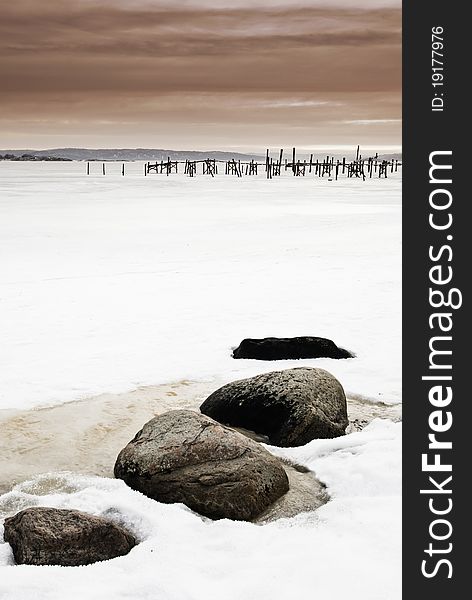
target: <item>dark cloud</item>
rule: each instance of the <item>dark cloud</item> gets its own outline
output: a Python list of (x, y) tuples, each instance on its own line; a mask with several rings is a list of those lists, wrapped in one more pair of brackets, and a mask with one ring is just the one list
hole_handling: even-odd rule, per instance
[[(264, 103), (264, 95), (272, 94), (258, 121), (273, 125), (274, 117), (286, 128), (301, 117), (315, 119), (315, 125), (324, 130), (327, 123), (337, 122), (348, 133), (355, 121), (371, 121), (381, 126), (390, 123), (386, 142), (399, 140), (398, 112), (401, 81), (400, 10), (393, 7), (362, 9), (349, 6), (320, 6), (314, 2), (305, 6), (278, 2), (273, 6), (267, 2), (232, 9), (188, 6), (179, 10), (159, 2), (124, 2), (104, 3), (18, 0), (3, 7), (0, 23), (0, 73), (3, 114), (9, 118), (8, 135), (36, 128), (32, 105), (40, 106), (41, 121), (57, 122), (54, 131), (76, 133), (86, 113), (89, 119), (103, 121), (104, 106), (114, 114), (115, 127), (132, 121), (136, 124), (149, 118), (148, 104), (155, 104), (154, 114), (157, 121), (172, 122), (176, 129), (207, 112), (197, 101), (204, 95), (213, 115), (206, 114), (207, 123), (217, 118), (221, 127), (236, 114), (244, 129), (252, 120), (250, 114)], [(328, 116), (326, 109), (313, 111), (313, 101), (322, 98), (331, 108)], [(354, 98), (362, 96), (365, 107), (370, 93), (373, 106), (366, 112)], [(252, 109), (244, 108), (245, 94), (252, 96)], [(247, 128), (248, 143), (254, 142), (253, 129)], [(335, 94), (343, 94), (342, 106), (335, 102)], [(294, 102), (298, 95), (303, 97), (301, 103)]]
[(400, 43), (399, 11), (390, 9), (378, 10), (338, 10), (314, 8), (295, 8), (288, 10), (262, 8), (231, 10), (167, 10), (159, 9), (123, 10), (111, 7), (66, 6), (58, 2), (62, 10), (57, 14), (44, 8), (42, 3), (36, 3), (27, 11), (17, 11), (10, 6), (3, 14), (0, 24), (0, 49), (7, 54), (37, 52), (107, 53), (118, 56), (126, 55), (154, 57), (241, 53), (265, 50), (269, 52), (291, 48), (307, 48), (321, 46), (383, 45)]

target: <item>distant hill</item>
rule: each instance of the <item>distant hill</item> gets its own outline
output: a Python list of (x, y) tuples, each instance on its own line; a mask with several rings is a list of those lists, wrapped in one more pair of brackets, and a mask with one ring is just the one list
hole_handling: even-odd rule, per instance
[(161, 149), (96, 149), (74, 148), (54, 148), (56, 149), (40, 150), (23, 149), (17, 150), (0, 150), (0, 155), (7, 155), (18, 157), (25, 155), (42, 159), (58, 159), (88, 161), (100, 160), (107, 161), (126, 161), (143, 160), (147, 161), (158, 160), (166, 160), (169, 156), (171, 160), (200, 160), (208, 158), (223, 160), (235, 159), (244, 161), (261, 158), (260, 155), (245, 154), (241, 153), (224, 151), (180, 151)]
[(21, 161), (35, 162), (36, 161), (70, 161), (71, 159), (61, 157), (57, 157), (46, 155), (37, 156), (27, 153), (17, 154), (19, 155), (14, 154), (10, 152), (11, 153), (0, 154), (0, 160)]
[[(75, 148), (54, 148), (56, 149), (40, 150), (23, 149), (15, 150), (0, 150), (0, 160), (65, 160), (88, 161), (157, 161), (170, 159), (175, 161), (196, 160), (202, 160), (208, 158), (226, 161), (232, 159), (244, 161), (256, 160), (260, 162), (265, 160), (265, 156), (261, 154), (249, 154), (226, 151), (181, 151), (162, 149), (97, 149)], [(351, 152), (344, 153), (318, 150), (313, 156), (322, 159), (328, 154), (340, 159), (345, 156), (352, 160), (356, 154)], [(379, 160), (402, 160), (402, 153), (379, 154)], [(310, 155), (303, 151), (297, 153), (297, 160), (309, 160)], [(284, 157), (290, 159), (292, 150), (285, 150)], [(279, 152), (273, 149), (270, 156), (277, 158)], [(363, 157), (372, 156), (376, 153), (363, 153)]]

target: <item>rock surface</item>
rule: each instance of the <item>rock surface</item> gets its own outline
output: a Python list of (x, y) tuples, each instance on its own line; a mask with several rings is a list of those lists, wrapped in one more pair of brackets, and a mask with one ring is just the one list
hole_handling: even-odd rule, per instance
[(267, 436), (270, 444), (284, 447), (299, 446), (317, 438), (331, 438), (343, 435), (348, 424), (346, 399), (342, 386), (334, 376), (322, 369), (304, 367), (272, 372), (230, 383), (220, 388), (210, 395), (200, 407), (202, 413), (226, 425), (244, 428)]
[(305, 336), (306, 337), (282, 338), (277, 338), (273, 337), (258, 339), (253, 339), (249, 338), (242, 341), (240, 345), (233, 351), (233, 358), (238, 359), (274, 360), (295, 359), (326, 358), (338, 359), (353, 358), (352, 354), (346, 350), (338, 347), (333, 341), (325, 338)]
[(165, 413), (149, 421), (135, 437), (119, 454), (114, 469), (115, 476), (122, 479), (131, 487), (158, 501), (168, 503), (181, 502), (200, 514), (215, 519), (251, 520), (263, 512), (289, 489), (288, 479), (281, 462), (257, 443), (201, 414), (187, 410), (177, 410)]
[(74, 510), (67, 510), (43, 507), (36, 507), (26, 509), (5, 520), (4, 529), (4, 538), (12, 547), (16, 564), (76, 566), (89, 564), (110, 559), (127, 554), (136, 545), (136, 541), (132, 535), (120, 526), (106, 519)]

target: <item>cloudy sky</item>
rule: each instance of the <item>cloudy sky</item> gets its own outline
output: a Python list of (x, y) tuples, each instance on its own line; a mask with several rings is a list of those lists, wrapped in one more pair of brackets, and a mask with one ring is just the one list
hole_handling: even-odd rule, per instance
[(360, 144), (383, 149), (401, 144), (401, 0), (173, 0), (16, 0), (1, 3), (0, 36), (0, 148), (44, 148), (62, 146), (111, 147), (143, 147), (183, 149), (231, 148), (252, 150), (295, 145), (306, 148)]

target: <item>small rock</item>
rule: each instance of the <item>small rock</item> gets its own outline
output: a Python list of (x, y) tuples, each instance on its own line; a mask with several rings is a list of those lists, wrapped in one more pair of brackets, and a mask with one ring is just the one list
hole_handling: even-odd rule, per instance
[(348, 424), (346, 399), (342, 386), (334, 376), (322, 369), (304, 367), (272, 372), (227, 384), (210, 395), (200, 407), (202, 413), (226, 425), (244, 428), (268, 437), (270, 444), (284, 447), (299, 446), (317, 438), (333, 438), (343, 435)]
[(4, 525), (4, 538), (12, 547), (16, 564), (76, 566), (86, 565), (128, 554), (136, 544), (134, 537), (127, 531), (118, 525), (104, 518), (77, 511), (42, 507), (24, 509), (12, 517), (6, 519)]
[(327, 358), (338, 359), (353, 358), (352, 354), (346, 350), (337, 346), (333, 341), (325, 338), (305, 336), (306, 337), (281, 338), (271, 337), (259, 339), (253, 339), (249, 338), (242, 341), (240, 345), (233, 351), (233, 358), (238, 359), (274, 360)]
[(265, 510), (289, 489), (288, 478), (280, 461), (257, 443), (201, 414), (187, 410), (177, 410), (165, 413), (149, 421), (128, 445), (120, 452), (115, 465), (115, 477), (123, 479), (129, 486), (160, 502), (169, 503), (181, 502), (202, 515), (215, 519), (251, 520)]

